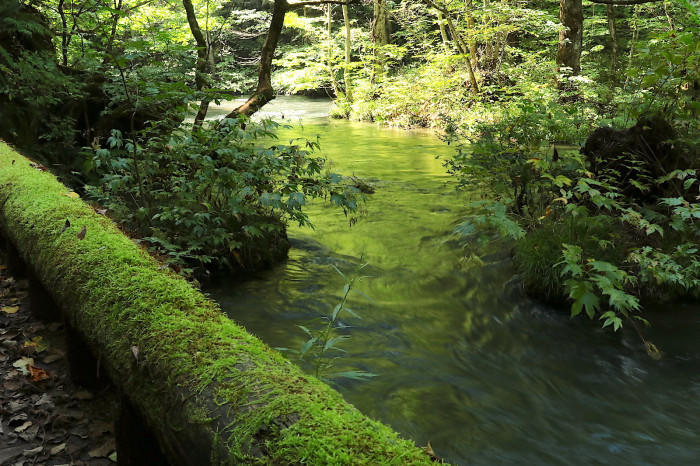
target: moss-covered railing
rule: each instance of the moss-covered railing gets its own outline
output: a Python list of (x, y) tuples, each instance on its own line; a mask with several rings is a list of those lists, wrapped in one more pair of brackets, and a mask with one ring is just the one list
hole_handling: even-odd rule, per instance
[(78, 331), (115, 384), (139, 412), (170, 463), (183, 465), (218, 464), (401, 464), (430, 463), (429, 457), (411, 442), (402, 439), (388, 427), (364, 416), (328, 386), (309, 376), (226, 317), (215, 304), (181, 278), (161, 266), (120, 231), (108, 218), (101, 216), (48, 173), (0, 141), (0, 229), (60, 307), (69, 324)]

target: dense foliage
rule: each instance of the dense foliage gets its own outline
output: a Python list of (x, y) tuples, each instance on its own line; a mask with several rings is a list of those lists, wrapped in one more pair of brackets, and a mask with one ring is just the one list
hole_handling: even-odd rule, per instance
[[(578, 99), (570, 103), (544, 97), (534, 100), (524, 96), (515, 99), (497, 122), (475, 125), (471, 145), (465, 146), (447, 164), (466, 187), (478, 186), (489, 194), (489, 201), (477, 201), (476, 207), (485, 207), (485, 212), (467, 220), (457, 230), (464, 237), (474, 236), (479, 227), (496, 230), (504, 237), (515, 239), (515, 258), (529, 293), (551, 301), (570, 300), (572, 315), (583, 313), (617, 329), (634, 319), (647, 323), (641, 313), (644, 302), (696, 295), (700, 277), (698, 211), (697, 155), (699, 130), (696, 116), (700, 107), (691, 77), (698, 74), (697, 16), (689, 15), (686, 25), (677, 20), (672, 31), (660, 29), (648, 37), (654, 48), (639, 50), (626, 73), (627, 92), (611, 98), (594, 117), (614, 125), (635, 124), (628, 129), (602, 128), (577, 135), (577, 129), (591, 126), (586, 115), (585, 87), (580, 86)], [(589, 134), (581, 152), (551, 143), (579, 140)]]
[(325, 160), (312, 154), (318, 143), (303, 141), (299, 144), (265, 146), (260, 143), (263, 138), (274, 138), (274, 124), (267, 122), (260, 125), (243, 120), (224, 119), (216, 129), (199, 128), (194, 131), (175, 131), (163, 136), (146, 133), (149, 137), (125, 139), (120, 131), (114, 129), (104, 148), (97, 149), (88, 169), (99, 176), (98, 185), (88, 187), (88, 192), (156, 252), (162, 254), (168, 263), (187, 268), (192, 265), (206, 267), (253, 268), (272, 263), (284, 256), (288, 247), (284, 227), (287, 219), (303, 225), (312, 225), (302, 209), (308, 198), (330, 196), (330, 201), (347, 210), (354, 210), (355, 202), (352, 189), (340, 187), (341, 176), (323, 172)]
[[(479, 194), (475, 215), (457, 229), (467, 239), (486, 228), (516, 240), (514, 254), (528, 291), (544, 299), (572, 302), (572, 312), (602, 317), (604, 324), (619, 328), (625, 318), (637, 316), (647, 295), (667, 297), (693, 294), (698, 278), (697, 200), (698, 80), (698, 11), (694, 1), (607, 3), (603, 0), (549, 2), (398, 0), (347, 3), (217, 0), (76, 0), (42, 0), (29, 7), (19, 0), (3, 3), (0, 33), (0, 97), (4, 137), (20, 145), (43, 141), (40, 150), (47, 162), (58, 165), (127, 227), (168, 260), (181, 266), (245, 266), (274, 259), (272, 243), (284, 248), (284, 225), (287, 220), (309, 223), (301, 208), (308, 197), (327, 197), (347, 211), (355, 207), (354, 192), (339, 185), (340, 178), (324, 172), (323, 161), (309, 152), (313, 145), (272, 143), (273, 128), (236, 119), (238, 113), (252, 114), (278, 92), (335, 96), (335, 115), (401, 126), (427, 126), (439, 129), (458, 150), (445, 164), (462, 186)], [(220, 124), (203, 124), (209, 104), (243, 91), (254, 95)], [(587, 141), (582, 154), (569, 147)], [(196, 111), (194, 124), (182, 123)]]

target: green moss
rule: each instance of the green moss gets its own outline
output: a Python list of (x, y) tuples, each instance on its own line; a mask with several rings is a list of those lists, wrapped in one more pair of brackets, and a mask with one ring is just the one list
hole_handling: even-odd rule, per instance
[[(74, 196), (49, 173), (33, 168), (28, 160), (0, 142), (0, 226), (96, 353), (100, 354), (113, 381), (124, 391), (154, 429), (164, 449), (179, 462), (183, 461), (181, 446), (193, 430), (208, 442), (207, 448), (214, 463), (403, 464), (429, 464), (429, 458), (411, 442), (402, 439), (389, 428), (364, 416), (328, 386), (308, 376), (222, 314), (217, 306), (180, 277), (165, 269), (117, 229), (113, 223)], [(133, 345), (139, 348), (138, 361), (132, 354)], [(87, 233), (82, 241), (77, 235), (84, 227)], [(63, 231), (67, 219), (71, 226)]]

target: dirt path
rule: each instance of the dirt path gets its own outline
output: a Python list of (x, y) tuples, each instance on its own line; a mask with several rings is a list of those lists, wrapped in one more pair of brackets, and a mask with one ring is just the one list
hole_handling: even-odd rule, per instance
[(8, 272), (2, 251), (0, 251), (0, 465), (112, 465), (116, 463), (114, 432), (114, 418), (118, 408), (116, 394), (111, 387), (98, 392), (90, 392), (72, 383), (69, 376), (64, 332), (62, 323), (43, 323), (31, 315), (29, 307), (28, 283), (24, 280), (16, 281)]

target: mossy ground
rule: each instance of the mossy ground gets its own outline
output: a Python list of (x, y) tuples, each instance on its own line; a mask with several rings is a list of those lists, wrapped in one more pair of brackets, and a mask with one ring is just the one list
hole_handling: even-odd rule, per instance
[(144, 416), (170, 457), (187, 462), (196, 453), (187, 432), (196, 431), (206, 444), (213, 463), (334, 464), (418, 464), (431, 462), (426, 454), (385, 426), (364, 416), (328, 386), (301, 371), (222, 314), (217, 305), (183, 279), (164, 268), (118, 230), (112, 222), (79, 199), (51, 175), (0, 142), (0, 226), (96, 354), (104, 362), (112, 378)]

